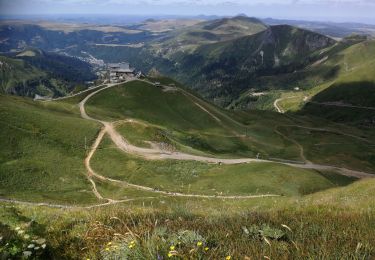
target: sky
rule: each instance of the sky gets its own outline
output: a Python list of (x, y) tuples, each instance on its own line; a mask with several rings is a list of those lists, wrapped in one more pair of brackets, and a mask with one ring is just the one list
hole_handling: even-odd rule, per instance
[(255, 17), (264, 18), (270, 17), (274, 18), (325, 21), (346, 22), (358, 22), (375, 24), (375, 0), (261, 0), (154, 0), (55, 0), (0, 0), (0, 15), (4, 16), (19, 15), (32, 15), (36, 16), (61, 14), (82, 15), (102, 14), (109, 15), (141, 15), (145, 16), (166, 15), (178, 15), (185, 16), (208, 15), (232, 16), (240, 13)]

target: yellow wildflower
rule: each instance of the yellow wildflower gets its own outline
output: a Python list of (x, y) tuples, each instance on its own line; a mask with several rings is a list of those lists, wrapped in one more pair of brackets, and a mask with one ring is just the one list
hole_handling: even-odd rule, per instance
[(209, 247), (205, 247), (204, 250), (207, 251), (209, 250)]
[(108, 246), (112, 245), (112, 242), (108, 242), (107, 245)]
[(128, 246), (131, 250), (134, 246), (134, 244), (131, 244)]
[(197, 246), (202, 246), (203, 243), (200, 241), (198, 243), (197, 241)]
[(229, 260), (231, 259), (231, 256), (228, 256), (224, 259)]
[(136, 243), (134, 239), (132, 242), (131, 240), (131, 244), (135, 244)]
[(169, 258), (173, 256), (174, 255), (170, 252), (169, 251), (168, 256)]
[(106, 249), (105, 247), (105, 251), (109, 251), (111, 249), (107, 247)]
[(170, 246), (170, 250), (175, 250), (175, 246)]

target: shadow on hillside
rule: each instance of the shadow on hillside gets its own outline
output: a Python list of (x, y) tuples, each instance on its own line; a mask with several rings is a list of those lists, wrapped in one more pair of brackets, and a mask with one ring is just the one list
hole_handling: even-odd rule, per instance
[(369, 81), (352, 81), (354, 82), (340, 83), (336, 83), (319, 93), (298, 112), (298, 114), (307, 115), (311, 115), (325, 118), (337, 122), (364, 126), (367, 127), (375, 127), (375, 82)]

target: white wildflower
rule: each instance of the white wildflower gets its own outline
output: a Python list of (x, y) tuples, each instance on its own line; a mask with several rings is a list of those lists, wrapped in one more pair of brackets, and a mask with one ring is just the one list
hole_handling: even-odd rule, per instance
[(40, 238), (35, 241), (35, 242), (40, 245), (45, 244), (46, 243), (46, 239), (42, 238)]
[(30, 251), (25, 251), (24, 250), (23, 255), (25, 258), (29, 258), (32, 254), (32, 252)]

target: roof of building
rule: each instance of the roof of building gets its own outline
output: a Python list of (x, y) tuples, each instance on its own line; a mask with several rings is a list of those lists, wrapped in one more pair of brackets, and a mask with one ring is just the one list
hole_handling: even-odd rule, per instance
[(110, 68), (118, 68), (125, 69), (129, 69), (130, 66), (129, 63), (123, 62), (121, 63), (109, 63), (108, 66)]
[(127, 73), (131, 73), (135, 71), (134, 70), (133, 68), (130, 68), (129, 63), (124, 62), (122, 63), (112, 63), (108, 64), (108, 69), (109, 67), (110, 72)]
[(117, 72), (120, 73), (133, 73), (134, 71), (134, 69), (114, 69), (110, 71), (115, 73)]

